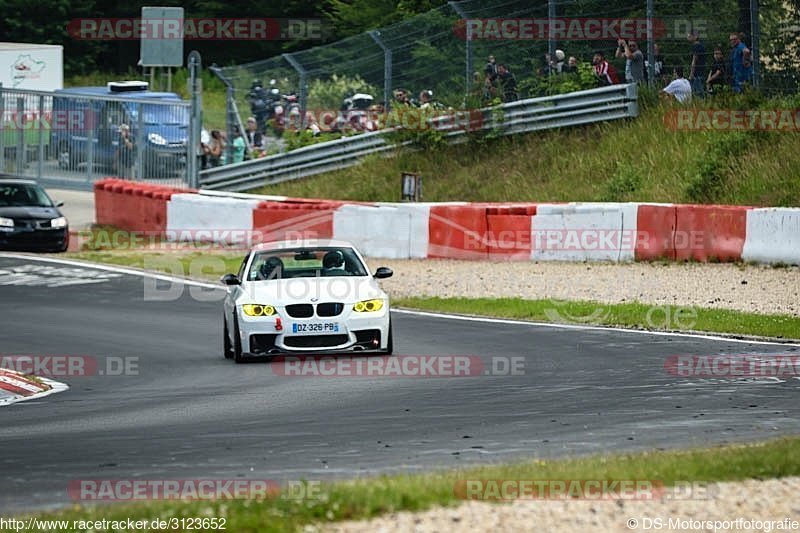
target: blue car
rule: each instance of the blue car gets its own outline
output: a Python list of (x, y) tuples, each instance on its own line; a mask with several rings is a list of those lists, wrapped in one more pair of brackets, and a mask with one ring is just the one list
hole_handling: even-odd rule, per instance
[[(51, 129), (51, 145), (56, 151), (60, 169), (76, 170), (86, 165), (89, 159), (89, 146), (87, 139), (92, 138), (92, 160), (95, 167), (112, 170), (125, 178), (124, 172), (132, 172), (133, 165), (142, 164), (137, 175), (145, 178), (168, 177), (185, 169), (189, 129), (189, 114), (186, 107), (179, 105), (161, 105), (155, 102), (180, 104), (183, 100), (175, 93), (149, 91), (145, 82), (110, 83), (107, 87), (79, 87), (56, 90), (53, 99), (54, 116), (79, 118), (66, 120), (64, 127)], [(126, 128), (131, 144), (122, 147), (121, 132)], [(154, 104), (142, 103), (142, 99), (153, 100)]]

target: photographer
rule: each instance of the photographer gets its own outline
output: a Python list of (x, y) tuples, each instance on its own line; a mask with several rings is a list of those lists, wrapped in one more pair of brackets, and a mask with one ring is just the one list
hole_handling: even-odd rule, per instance
[(644, 72), (644, 57), (642, 53), (638, 48), (638, 44), (634, 40), (627, 41), (621, 38), (618, 41), (618, 46), (615, 55), (618, 58), (626, 57), (625, 78), (627, 83), (641, 83), (645, 81)]
[(266, 131), (266, 127), (270, 112), (269, 105), (269, 97), (260, 80), (254, 80), (247, 95), (247, 100), (250, 105), (252, 114), (256, 120), (258, 130), (263, 133)]

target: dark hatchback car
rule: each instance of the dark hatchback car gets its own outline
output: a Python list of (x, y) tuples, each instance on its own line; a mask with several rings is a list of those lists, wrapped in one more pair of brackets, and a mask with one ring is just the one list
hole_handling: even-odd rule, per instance
[(67, 249), (69, 237), (67, 220), (58, 209), (62, 204), (55, 204), (41, 187), (35, 181), (0, 177), (0, 250), (56, 252), (62, 252)]

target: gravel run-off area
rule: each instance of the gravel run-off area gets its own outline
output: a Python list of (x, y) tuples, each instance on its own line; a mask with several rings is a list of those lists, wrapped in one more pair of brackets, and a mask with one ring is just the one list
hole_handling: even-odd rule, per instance
[(728, 309), (758, 313), (800, 316), (800, 268), (737, 264), (686, 263), (629, 263), (485, 262), (446, 260), (398, 260), (368, 259), (369, 267), (388, 266), (394, 270), (395, 276), (380, 283), (392, 297), (432, 296), (445, 297), (518, 297), (527, 299), (580, 300), (607, 303), (639, 302), (651, 305), (670, 305)]
[(346, 533), (412, 532), (419, 533), (532, 531), (554, 533), (568, 532), (595, 533), (637, 531), (696, 531), (707, 532), (800, 531), (800, 501), (797, 497), (800, 486), (800, 477), (787, 478), (701, 485), (689, 485), (678, 494), (668, 489), (661, 498), (652, 500), (517, 500), (511, 503), (489, 503), (481, 501), (469, 501), (455, 507), (432, 509), (421, 513), (402, 512), (385, 515), (368, 521), (335, 523), (324, 527), (323, 531)]

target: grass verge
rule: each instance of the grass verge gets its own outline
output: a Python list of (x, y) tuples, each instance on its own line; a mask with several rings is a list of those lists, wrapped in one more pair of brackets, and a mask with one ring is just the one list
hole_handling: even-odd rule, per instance
[(609, 304), (589, 301), (529, 300), (518, 298), (458, 298), (412, 297), (395, 299), (391, 302), (396, 306), (438, 312), (497, 317), (536, 321), (610, 326), (654, 330), (688, 330), (750, 336), (758, 336), (793, 339), (800, 339), (800, 318), (788, 315), (768, 315), (728, 310), (664, 305), (656, 306), (640, 303)]
[[(227, 530), (240, 532), (293, 531), (311, 523), (370, 518), (384, 513), (403, 510), (417, 511), (436, 506), (451, 506), (459, 502), (454, 493), (454, 485), (461, 480), (495, 480), (506, 479), (529, 480), (652, 480), (670, 487), (681, 481), (704, 482), (770, 478), (800, 475), (800, 438), (785, 438), (753, 445), (731, 445), (714, 448), (589, 457), (550, 461), (536, 460), (513, 464), (488, 466), (416, 475), (399, 475), (311, 485), (319, 489), (314, 498), (297, 498), (286, 491), (264, 500), (228, 500), (188, 502), (166, 501), (95, 507), (80, 506), (41, 515), (44, 520), (146, 520), (188, 517), (225, 517)], [(82, 532), (88, 528), (74, 528)]]

